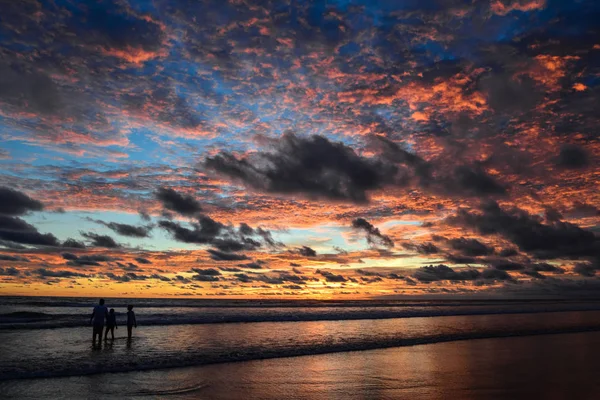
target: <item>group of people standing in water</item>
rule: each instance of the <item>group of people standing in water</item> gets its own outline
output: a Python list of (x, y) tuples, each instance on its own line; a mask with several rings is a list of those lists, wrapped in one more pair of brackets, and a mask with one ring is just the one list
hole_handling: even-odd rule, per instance
[[(96, 344), (96, 336), (98, 336), (98, 340), (100, 344), (104, 332), (104, 340), (108, 340), (108, 333), (111, 332), (111, 338), (114, 339), (114, 330), (118, 328), (116, 319), (115, 310), (111, 308), (110, 311), (106, 308), (104, 299), (99, 299), (99, 305), (94, 307), (90, 320), (93, 325), (93, 344)], [(132, 305), (127, 305), (127, 323), (128, 339), (132, 339), (132, 329), (137, 327), (137, 323), (135, 315)], [(104, 327), (106, 321), (106, 331), (104, 331)]]

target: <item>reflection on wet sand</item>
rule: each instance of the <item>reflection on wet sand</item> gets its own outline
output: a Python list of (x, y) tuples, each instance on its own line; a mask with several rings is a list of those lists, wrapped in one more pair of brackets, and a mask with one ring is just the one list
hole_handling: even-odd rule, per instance
[(161, 396), (176, 395), (180, 399), (208, 398), (213, 399), (392, 399), (411, 398), (440, 400), (452, 398), (463, 399), (600, 399), (600, 383), (595, 375), (600, 368), (600, 333), (585, 333), (474, 340), (398, 348), (253, 361), (186, 368), (38, 380), (26, 380), (0, 384), (0, 390), (8, 396), (37, 395), (55, 396), (136, 398), (141, 395)]

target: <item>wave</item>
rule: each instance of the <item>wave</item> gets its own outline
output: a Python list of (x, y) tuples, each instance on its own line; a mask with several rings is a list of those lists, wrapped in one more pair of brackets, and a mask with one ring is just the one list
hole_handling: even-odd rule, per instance
[(154, 359), (147, 360), (143, 363), (110, 365), (89, 365), (67, 368), (54, 368), (41, 371), (8, 371), (0, 373), (0, 380), (50, 378), (136, 371), (187, 367), (223, 363), (313, 355), (354, 351), (360, 351), (431, 344), (458, 341), (497, 338), (519, 337), (539, 335), (578, 333), (600, 331), (600, 325), (594, 325), (548, 329), (536, 329), (505, 331), (494, 331), (439, 335), (408, 338), (379, 338), (355, 342), (327, 343), (313, 344), (309, 346), (291, 346), (284, 348), (273, 349), (262, 347), (248, 348), (238, 351), (230, 351), (213, 354), (182, 354), (177, 357), (163, 357), (156, 355)]
[[(405, 318), (477, 315), (532, 314), (555, 312), (590, 311), (600, 311), (600, 304), (585, 305), (546, 306), (540, 305), (525, 307), (482, 307), (406, 308), (398, 309), (358, 308), (352, 310), (334, 307), (318, 310), (302, 308), (284, 311), (280, 310), (276, 312), (240, 310), (236, 311), (189, 314), (163, 314), (159, 313), (148, 315), (137, 313), (138, 324), (144, 326), (188, 325), (234, 323), (289, 322), (362, 320), (371, 320)], [(88, 327), (89, 323), (89, 314), (60, 314), (25, 312), (14, 312), (0, 315), (0, 330), (47, 329)], [(122, 326), (125, 322), (123, 314), (118, 314), (117, 323)]]
[[(593, 303), (600, 305), (600, 299), (485, 299), (481, 300), (471, 299), (455, 299), (421, 300), (417, 299), (403, 300), (295, 300), (255, 299), (251, 300), (241, 299), (181, 299), (159, 298), (150, 299), (138, 298), (125, 299), (121, 298), (105, 298), (107, 306), (115, 308), (125, 308), (131, 303), (137, 308), (223, 308), (283, 308), (316, 307), (320, 308), (335, 307), (343, 308), (348, 307), (416, 307), (449, 306), (455, 307), (500, 304), (508, 305), (529, 304), (533, 303), (540, 304), (554, 304)], [(0, 296), (0, 305), (5, 305), (27, 307), (42, 307), (89, 308), (97, 304), (97, 298), (27, 297)]]

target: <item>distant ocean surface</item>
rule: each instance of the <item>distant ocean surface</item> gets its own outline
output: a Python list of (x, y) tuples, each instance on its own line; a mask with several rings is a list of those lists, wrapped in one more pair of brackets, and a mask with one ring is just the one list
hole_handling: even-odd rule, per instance
[[(343, 352), (477, 339), (565, 333), (600, 331), (600, 301), (278, 301), (147, 299), (106, 299), (107, 306), (116, 310), (121, 327), (116, 332), (116, 340), (107, 340), (100, 349), (91, 347), (92, 330), (88, 323), (92, 308), (98, 302), (94, 298), (0, 297), (0, 380), (77, 376), (111, 372), (141, 371), (237, 361)], [(134, 304), (138, 323), (132, 342), (126, 340), (126, 330), (123, 325), (127, 304)]]

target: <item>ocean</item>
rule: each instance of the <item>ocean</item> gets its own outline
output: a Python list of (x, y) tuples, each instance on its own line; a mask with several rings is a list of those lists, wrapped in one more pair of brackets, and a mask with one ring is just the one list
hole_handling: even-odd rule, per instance
[[(600, 329), (600, 301), (379, 301), (306, 301), (135, 299), (106, 299), (106, 306), (115, 309), (120, 327), (115, 332), (115, 340), (102, 341), (102, 346), (92, 346), (89, 316), (97, 300), (87, 298), (0, 297), (0, 395), (21, 397), (57, 386), (67, 397), (81, 390), (82, 380), (107, 381), (101, 392), (110, 398), (123, 391), (123, 378), (127, 383), (135, 373), (135, 393), (147, 395), (178, 395), (206, 390), (205, 378), (194, 383), (194, 371), (238, 369), (258, 363), (268, 366), (293, 356), (296, 368), (303, 368), (302, 360), (323, 357), (330, 359), (356, 357), (356, 353), (375, 354), (375, 358), (401, 350), (410, 352), (417, 348), (439, 348), (496, 340), (510, 348), (510, 340), (532, 338), (543, 341), (550, 337), (574, 337), (587, 334), (597, 339)], [(127, 340), (124, 323), (127, 304), (134, 304), (138, 325), (131, 340)], [(158, 386), (150, 376), (170, 377), (164, 385)], [(529, 359), (543, 358), (539, 352), (530, 355)], [(547, 349), (549, 354), (556, 350), (555, 346)], [(208, 398), (220, 397), (216, 392)], [(358, 366), (353, 373), (360, 374)], [(117, 386), (109, 381), (114, 378)]]

